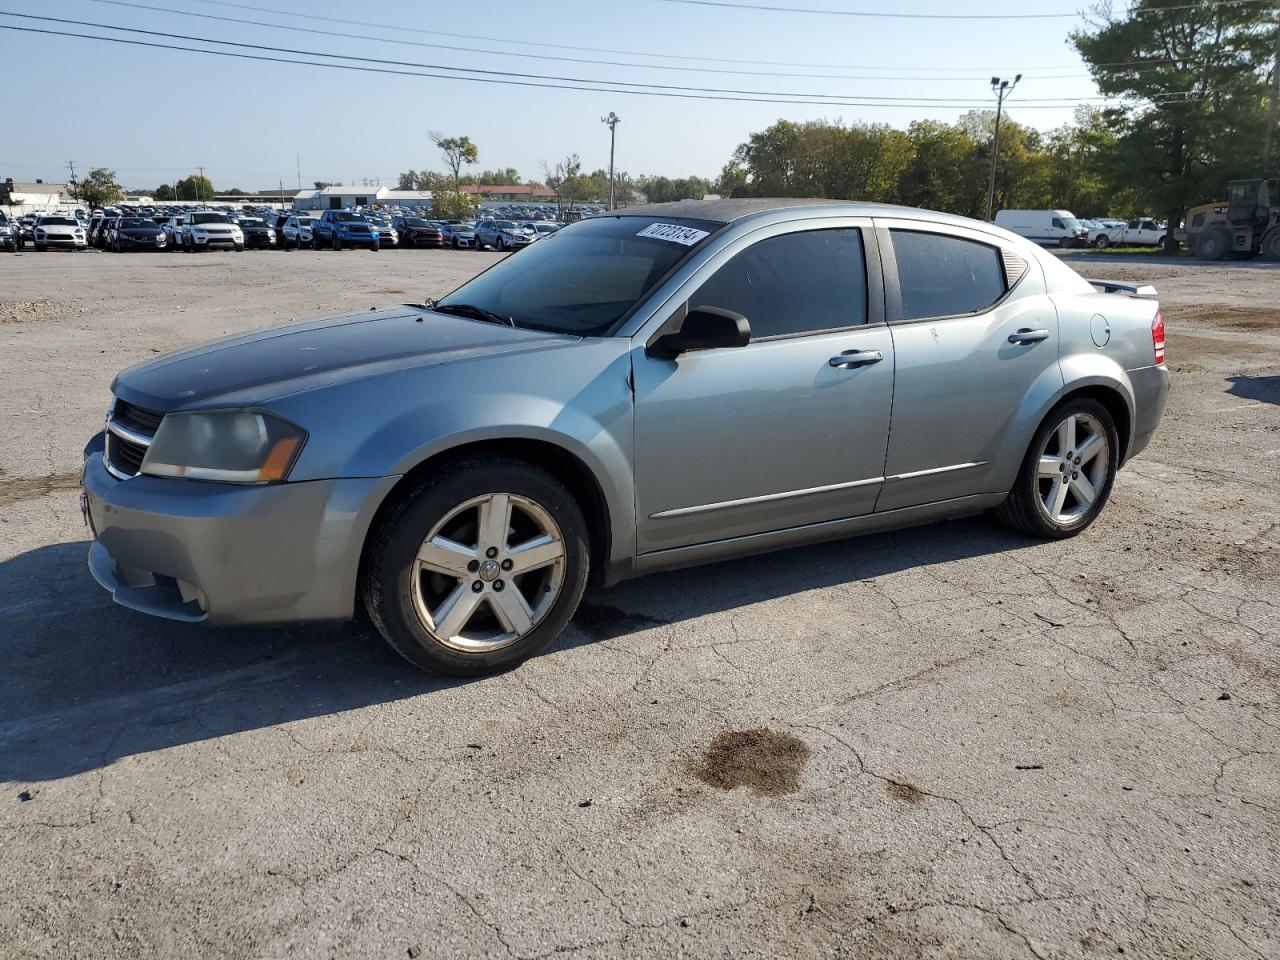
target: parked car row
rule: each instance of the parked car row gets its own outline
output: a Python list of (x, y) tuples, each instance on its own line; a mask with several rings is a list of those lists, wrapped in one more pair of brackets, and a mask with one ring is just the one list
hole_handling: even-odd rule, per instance
[(454, 249), (492, 249), (505, 252), (520, 249), (564, 226), (556, 221), (488, 218), (477, 221), (454, 219), (435, 220), (409, 214), (384, 216), (374, 211), (326, 210), (316, 215), (268, 210), (239, 213), (219, 209), (122, 211), (109, 208), (85, 217), (75, 214), (47, 214), (10, 221), (0, 213), (0, 247), (18, 251), (31, 241), (38, 251), (58, 246), (73, 249), (95, 248), (119, 253), (144, 250), (197, 252), (209, 249), (327, 249), (364, 248), (377, 251), (384, 247), (448, 247)]

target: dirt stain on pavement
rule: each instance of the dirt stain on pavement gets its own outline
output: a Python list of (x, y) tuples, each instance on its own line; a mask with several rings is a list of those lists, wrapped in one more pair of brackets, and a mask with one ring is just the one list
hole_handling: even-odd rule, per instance
[(706, 784), (727, 791), (740, 786), (750, 787), (758, 795), (773, 796), (796, 792), (799, 788), (799, 777), (810, 754), (808, 746), (796, 736), (762, 728), (740, 731), (728, 731), (717, 734), (705, 755), (701, 759), (690, 764), (690, 772)]
[(886, 786), (887, 792), (895, 798), (910, 805), (918, 805), (924, 800), (925, 794), (911, 783), (903, 781), (887, 781)]
[(0, 506), (41, 498), (55, 491), (77, 489), (80, 484), (80, 473), (67, 473), (34, 478), (8, 478), (0, 479)]

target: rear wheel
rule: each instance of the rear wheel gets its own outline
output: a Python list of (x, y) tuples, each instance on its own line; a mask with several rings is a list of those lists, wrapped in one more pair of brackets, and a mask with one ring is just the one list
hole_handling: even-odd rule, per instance
[(1075, 535), (1090, 525), (1100, 512), (1109, 497), (1118, 465), (1119, 440), (1113, 419), (1103, 404), (1084, 397), (1063, 402), (1048, 415), (1034, 437), (1009, 496), (995, 511), (999, 519), (1011, 527), (1033, 536), (1058, 539)]
[(552, 475), (533, 465), (505, 457), (483, 455), (460, 460), (434, 472), (404, 496), (388, 513), (373, 536), (364, 569), (363, 600), (374, 625), (393, 648), (416, 666), (432, 672), (461, 676), (493, 672), (516, 664), (544, 650), (558, 637), (578, 606), (585, 586), (589, 564), (587, 526), (577, 502)]

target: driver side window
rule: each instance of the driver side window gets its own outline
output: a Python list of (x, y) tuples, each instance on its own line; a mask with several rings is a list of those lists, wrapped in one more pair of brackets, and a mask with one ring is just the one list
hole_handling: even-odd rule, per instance
[(740, 313), (748, 319), (753, 340), (843, 329), (867, 323), (867, 292), (865, 259), (860, 230), (853, 227), (783, 234), (757, 241), (724, 264), (689, 298), (689, 308), (716, 307)]

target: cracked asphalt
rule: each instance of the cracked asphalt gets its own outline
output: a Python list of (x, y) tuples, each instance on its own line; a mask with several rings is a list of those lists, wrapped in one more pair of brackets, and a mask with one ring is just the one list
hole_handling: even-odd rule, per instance
[(82, 444), (100, 426), (112, 373), (131, 362), (227, 332), (442, 292), (494, 259), (489, 254), (385, 250), (382, 254), (33, 255), (0, 257), (0, 390), (6, 412), (0, 471), (0, 956), (105, 958), (802, 957), (1270, 958), (1280, 956), (1280, 710), (1280, 375), (1280, 269), (1069, 259), (1086, 274), (1155, 281), (1165, 305), (1174, 390), (1164, 425), (1147, 453), (1122, 470), (1107, 512), (1086, 534), (1064, 543), (1031, 542), (979, 517), (648, 578), (594, 594), (555, 650), (506, 675), (464, 683), (420, 676), (359, 627), (210, 630), (152, 620), (113, 606), (89, 578), (75, 486)]

